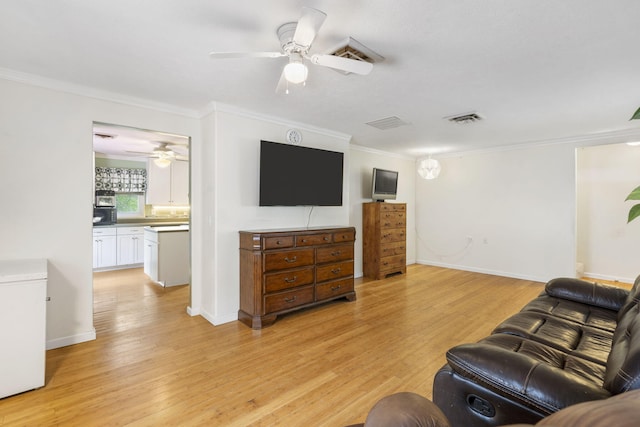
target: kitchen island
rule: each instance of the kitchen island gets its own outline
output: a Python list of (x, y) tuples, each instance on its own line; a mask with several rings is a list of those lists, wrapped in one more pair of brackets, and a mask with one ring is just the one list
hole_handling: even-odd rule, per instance
[(155, 282), (165, 287), (188, 284), (190, 280), (189, 228), (189, 224), (184, 225), (164, 226), (148, 226), (144, 228), (144, 272)]

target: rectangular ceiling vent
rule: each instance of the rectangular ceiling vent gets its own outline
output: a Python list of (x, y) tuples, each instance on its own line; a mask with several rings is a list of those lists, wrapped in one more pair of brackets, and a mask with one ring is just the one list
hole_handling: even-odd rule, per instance
[(399, 118), (395, 116), (385, 118), (369, 122), (366, 122), (366, 124), (381, 130), (385, 130), (399, 127), (409, 125), (409, 123), (405, 122)]
[(469, 113), (447, 117), (443, 118), (455, 123), (466, 124), (474, 123), (483, 119), (481, 116), (474, 112), (470, 113)]
[[(349, 37), (336, 47), (330, 50), (328, 54), (354, 60), (372, 63), (375, 63), (384, 61), (384, 57), (383, 57), (351, 37)], [(333, 69), (343, 74), (350, 74), (349, 72)]]

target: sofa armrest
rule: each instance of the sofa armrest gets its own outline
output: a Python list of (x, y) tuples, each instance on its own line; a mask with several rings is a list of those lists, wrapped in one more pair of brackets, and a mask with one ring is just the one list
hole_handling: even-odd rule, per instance
[(580, 402), (608, 398), (611, 394), (600, 386), (581, 377), (545, 363), (532, 357), (504, 348), (481, 342), (456, 346), (447, 352), (447, 360), (452, 369), (460, 375), (499, 393), (508, 396), (524, 405), (546, 413), (552, 413), (563, 408)]
[(616, 311), (619, 311), (629, 294), (628, 290), (614, 286), (572, 278), (558, 278), (550, 280), (546, 285), (545, 288), (546, 293), (551, 296), (600, 307)]

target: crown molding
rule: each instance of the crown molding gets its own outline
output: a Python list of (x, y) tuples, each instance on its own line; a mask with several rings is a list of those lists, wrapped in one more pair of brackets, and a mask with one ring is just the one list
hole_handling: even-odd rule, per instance
[(228, 113), (252, 119), (268, 122), (273, 124), (296, 128), (297, 129), (320, 134), (348, 142), (352, 139), (351, 135), (315, 126), (300, 122), (289, 120), (279, 117), (256, 112), (232, 105), (218, 102), (210, 102), (200, 113), (200, 118), (212, 113), (217, 112)]
[(119, 93), (111, 92), (49, 78), (41, 76), (8, 69), (4, 68), (0, 68), (0, 79), (7, 80), (39, 87), (56, 91), (107, 101), (143, 108), (195, 118), (199, 117), (197, 110), (178, 107), (172, 105), (126, 95)]
[(381, 150), (363, 146), (355, 144), (350, 144), (350, 149), (373, 154), (386, 156), (387, 157), (399, 158), (399, 159), (415, 161), (417, 157), (405, 155)]
[[(634, 129), (623, 129), (590, 133), (590, 134), (575, 135), (567, 137), (555, 138), (543, 140), (528, 141), (500, 146), (489, 147), (481, 149), (454, 151), (443, 153), (431, 157), (444, 158), (458, 157), (468, 155), (474, 155), (534, 148), (555, 145), (572, 145), (576, 147), (583, 147), (597, 145), (604, 145), (622, 143), (634, 141), (640, 141), (640, 128)], [(418, 156), (419, 159), (427, 156)]]

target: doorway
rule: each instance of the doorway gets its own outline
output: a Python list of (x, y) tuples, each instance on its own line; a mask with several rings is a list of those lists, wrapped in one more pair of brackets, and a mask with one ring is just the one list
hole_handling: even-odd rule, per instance
[[(94, 214), (93, 241), (93, 270), (94, 322), (97, 334), (102, 331), (103, 317), (123, 316), (122, 321), (113, 318), (109, 324), (134, 327), (135, 323), (125, 321), (135, 310), (138, 303), (140, 313), (149, 308), (150, 301), (169, 292), (185, 296), (184, 306), (190, 305), (190, 174), (190, 137), (94, 121), (93, 130), (94, 209), (96, 204), (95, 191), (113, 193), (115, 204), (111, 209), (115, 212), (115, 223), (95, 223), (98, 214)], [(171, 251), (177, 252), (181, 256), (172, 256)], [(99, 213), (106, 208), (101, 205)], [(158, 235), (163, 243), (158, 244)]]
[(640, 219), (627, 224), (628, 210), (636, 203), (624, 200), (632, 190), (640, 185), (640, 146), (623, 143), (615, 144), (582, 147), (576, 148), (576, 247), (577, 275), (594, 279), (626, 283), (632, 283), (638, 274), (637, 259), (640, 254), (637, 243), (640, 232)]

